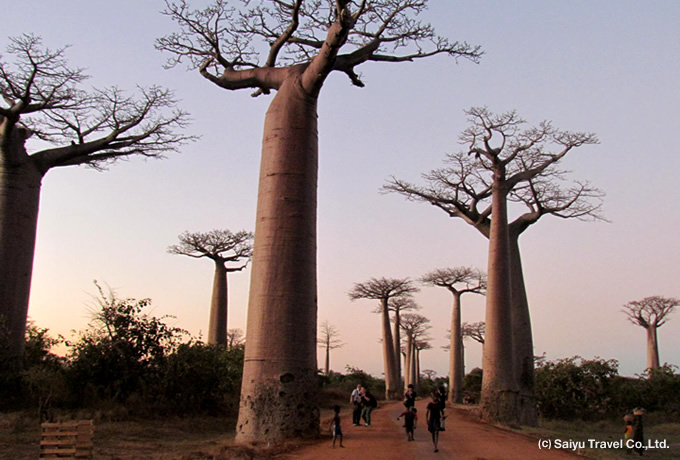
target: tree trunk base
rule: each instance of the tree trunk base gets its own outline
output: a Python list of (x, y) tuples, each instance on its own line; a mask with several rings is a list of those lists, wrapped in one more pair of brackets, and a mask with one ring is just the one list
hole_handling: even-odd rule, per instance
[(480, 406), (482, 419), (487, 422), (512, 426), (521, 425), (520, 419), (521, 413), (520, 396), (517, 391), (505, 390), (483, 392)]
[(244, 387), (249, 386), (248, 391), (242, 391), (236, 437), (236, 442), (243, 443), (254, 441), (270, 442), (294, 438), (309, 438), (316, 437), (320, 434), (319, 421), (318, 397), (316, 372), (310, 371), (305, 373), (301, 372), (296, 375), (285, 373), (275, 380), (259, 380), (243, 383)]

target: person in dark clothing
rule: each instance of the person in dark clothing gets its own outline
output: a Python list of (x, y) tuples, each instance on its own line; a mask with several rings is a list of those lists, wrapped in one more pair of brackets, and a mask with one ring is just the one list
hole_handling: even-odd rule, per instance
[(367, 427), (371, 425), (371, 413), (377, 406), (377, 401), (368, 389), (364, 389), (364, 392), (362, 397), (363, 401), (362, 403), (363, 407), (361, 413), (361, 417), (364, 421)]
[(644, 409), (636, 408), (633, 413), (633, 440), (635, 444), (635, 450), (641, 457), (644, 453), (644, 443), (643, 422), (642, 418), (644, 414)]
[(438, 444), (439, 432), (441, 429), (440, 422), (441, 424), (441, 405), (436, 392), (431, 394), (432, 400), (429, 404), (428, 403), (426, 417), (428, 429), (432, 436), (432, 440), (434, 448), (434, 452), (438, 452)]
[(398, 421), (403, 415), (404, 419), (404, 426), (407, 436), (407, 441), (414, 441), (414, 430), (417, 423), (417, 409), (414, 407), (410, 407), (400, 415), (397, 419)]
[(416, 394), (413, 384), (409, 384), (407, 390), (404, 395), (404, 405), (406, 408), (406, 411), (415, 406)]

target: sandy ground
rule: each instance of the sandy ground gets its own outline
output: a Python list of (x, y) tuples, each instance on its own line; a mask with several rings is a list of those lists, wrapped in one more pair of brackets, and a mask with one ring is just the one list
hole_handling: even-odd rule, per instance
[(572, 460), (583, 457), (564, 451), (539, 449), (537, 439), (477, 422), (471, 417), (455, 410), (447, 409), (446, 431), (440, 433), (438, 453), (433, 452), (431, 437), (425, 422), (427, 400), (419, 400), (416, 405), (419, 417), (414, 442), (408, 442), (403, 427), (403, 420), (396, 420), (404, 407), (398, 402), (388, 403), (373, 411), (371, 427), (356, 427), (351, 424), (351, 413), (341, 413), (344, 436), (343, 443), (345, 448), (331, 447), (330, 436), (328, 442), (307, 446), (281, 457), (286, 460), (300, 459), (319, 460), (361, 459), (380, 460), (440, 459), (475, 460), (514, 460), (555, 459)]

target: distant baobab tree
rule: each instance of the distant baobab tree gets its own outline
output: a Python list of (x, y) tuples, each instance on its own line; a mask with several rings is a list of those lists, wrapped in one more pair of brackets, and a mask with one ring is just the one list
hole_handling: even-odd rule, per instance
[(429, 319), (421, 315), (412, 313), (405, 313), (402, 317), (400, 327), (404, 332), (406, 336), (405, 380), (405, 385), (413, 384), (416, 387), (419, 382), (419, 363), (417, 358), (418, 350), (418, 342), (424, 340), (424, 336), (431, 327)]
[[(519, 236), (543, 216), (552, 215), (562, 218), (599, 219), (603, 193), (586, 182), (566, 183), (566, 172), (557, 169), (557, 163), (575, 148), (599, 142), (593, 133), (558, 131), (547, 120), (534, 127), (522, 130), (525, 121), (514, 111), (498, 115), (483, 107), (474, 107), (466, 111), (471, 126), (460, 135), (461, 143), (467, 145), (467, 151), (448, 155), (445, 168), (436, 169), (422, 176), (427, 184), (421, 187), (393, 177), (383, 188), (386, 192), (398, 192), (410, 200), (428, 203), (443, 210), (448, 216), (460, 218), (475, 228), (489, 240), (489, 257), (486, 322), (487, 333), (484, 357), (484, 383), (482, 391), (482, 414), (487, 420), (532, 425), (537, 423), (534, 388), (534, 360), (532, 331), (519, 247)], [(524, 205), (526, 211), (510, 222), (508, 216), (508, 202)]]
[(231, 350), (237, 347), (242, 347), (245, 343), (245, 337), (242, 330), (238, 328), (234, 328), (232, 329), (228, 329), (227, 334), (227, 349)]
[(481, 51), (465, 43), (451, 42), (417, 19), (427, 4), (427, 0), (342, 0), (240, 1), (236, 7), (224, 0), (216, 0), (203, 10), (192, 10), (185, 1), (168, 1), (164, 13), (176, 23), (179, 30), (157, 40), (157, 48), (172, 54), (168, 66), (186, 62), (208, 81), (225, 90), (253, 89), (255, 97), (276, 91), (265, 118), (255, 235), (242, 392), (236, 438), (237, 442), (268, 441), (289, 437), (319, 434), (319, 419), (316, 374), (317, 287), (316, 282), (316, 237), (318, 153), (317, 102), (325, 81), (332, 72), (344, 73), (355, 86), (364, 87), (356, 68), (367, 62), (407, 62), (440, 54), (478, 61)]
[(486, 276), (482, 271), (468, 267), (458, 267), (456, 268), (438, 269), (428, 273), (419, 279), (425, 285), (447, 288), (453, 295), (453, 303), (451, 319), (449, 359), (449, 391), (448, 398), (451, 403), (463, 403), (464, 356), (461, 320), (461, 296), (466, 293), (484, 294), (486, 286)]
[(657, 296), (651, 296), (638, 301), (632, 301), (624, 305), (622, 310), (633, 324), (643, 327), (647, 333), (647, 369), (658, 369), (660, 365), (658, 344), (657, 329), (665, 324), (669, 316), (680, 303), (680, 299)]
[(325, 349), (325, 358), (324, 375), (328, 376), (330, 372), (330, 350), (336, 349), (345, 345), (338, 338), (340, 334), (338, 329), (334, 326), (329, 324), (328, 321), (324, 321), (321, 325), (318, 343), (321, 347)]
[[(394, 348), (396, 355), (396, 371), (397, 375), (402, 376), (401, 361), (401, 350), (402, 350), (400, 329), (401, 331), (401, 320), (400, 320), (402, 312), (407, 311), (419, 310), (420, 306), (409, 296), (401, 296), (390, 299), (388, 303), (388, 308), (390, 312), (393, 312), (393, 332)], [(400, 385), (400, 391), (405, 391), (405, 386), (403, 389)], [(404, 386), (406, 381), (404, 377)]]
[[(6, 56), (13, 58), (12, 62), (0, 58), (0, 185), (0, 317), (6, 323), (9, 336), (9, 356), (14, 368), (21, 367), (36, 239), (36, 232), (42, 181), (48, 171), (61, 167), (86, 165), (100, 171), (118, 160), (136, 155), (149, 158), (161, 158), (164, 153), (174, 151), (193, 137), (177, 134), (188, 122), (187, 113), (177, 109), (173, 94), (168, 90), (157, 87), (140, 88), (138, 96), (131, 96), (116, 88), (86, 90), (83, 86), (88, 77), (82, 69), (70, 67), (65, 57), (66, 48), (50, 49), (42, 45), (42, 39), (33, 35), (26, 34), (10, 38)], [(27, 140), (31, 137), (39, 141), (33, 154), (28, 152)]]
[(462, 333), (463, 338), (470, 338), (483, 345), (485, 341), (485, 324), (482, 320), (481, 322), (470, 323), (464, 322), (461, 327)]
[(401, 376), (397, 373), (397, 362), (400, 358), (400, 349), (394, 349), (394, 341), (390, 326), (389, 305), (390, 301), (397, 298), (408, 297), (419, 290), (409, 278), (396, 279), (392, 278), (372, 278), (363, 283), (355, 283), (352, 290), (348, 294), (351, 300), (366, 299), (378, 300), (380, 302), (379, 309), (382, 321), (382, 338), (384, 365), (385, 369), (386, 399), (396, 400), (401, 398), (400, 385)]
[[(168, 252), (172, 254), (183, 255), (194, 258), (206, 258), (212, 260), (215, 267), (211, 300), (208, 340), (208, 344), (227, 344), (228, 308), (228, 273), (243, 270), (252, 256), (252, 242), (253, 236), (252, 232), (242, 231), (234, 233), (225, 229), (206, 232), (185, 232), (179, 235), (179, 243), (168, 247)], [(226, 266), (230, 263), (238, 263), (238, 266)]]

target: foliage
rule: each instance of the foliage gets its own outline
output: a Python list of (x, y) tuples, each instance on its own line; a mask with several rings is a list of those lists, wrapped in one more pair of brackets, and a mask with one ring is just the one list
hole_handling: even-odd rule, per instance
[(113, 292), (107, 294), (98, 286), (101, 298), (97, 300), (100, 308), (95, 314), (88, 330), (79, 333), (78, 341), (68, 344), (71, 349), (67, 376), (77, 403), (85, 403), (96, 400), (106, 400), (120, 403), (125, 402), (134, 394), (143, 398), (153, 384), (159, 377), (168, 355), (176, 349), (180, 339), (186, 332), (179, 328), (170, 326), (164, 321), (169, 317), (158, 318), (141, 313), (151, 305), (150, 299), (118, 299)]
[(473, 368), (464, 378), (464, 383), (463, 387), (464, 397), (464, 402), (472, 404), (478, 403), (480, 399), (481, 395), (481, 388), (483, 372), (481, 368)]
[(589, 360), (577, 356), (553, 361), (539, 361), (536, 370), (536, 394), (539, 412), (543, 417), (567, 419), (593, 419), (604, 415), (613, 409), (611, 396), (615, 381), (618, 376), (618, 362), (614, 360), (606, 360), (598, 358)]
[(359, 384), (367, 388), (375, 395), (382, 395), (385, 391), (385, 384), (384, 380), (373, 376), (360, 369), (347, 365), (346, 370), (347, 374), (343, 374), (331, 371), (328, 376), (319, 375), (319, 381), (322, 389), (327, 389), (331, 387), (337, 388), (341, 391), (346, 394), (346, 398), (349, 398), (349, 394)]
[(200, 413), (214, 415), (237, 412), (242, 373), (244, 350), (243, 346), (227, 347), (223, 345), (212, 345), (197, 341), (181, 344), (166, 360), (158, 383), (159, 397), (159, 404), (164, 412), (187, 413)]

